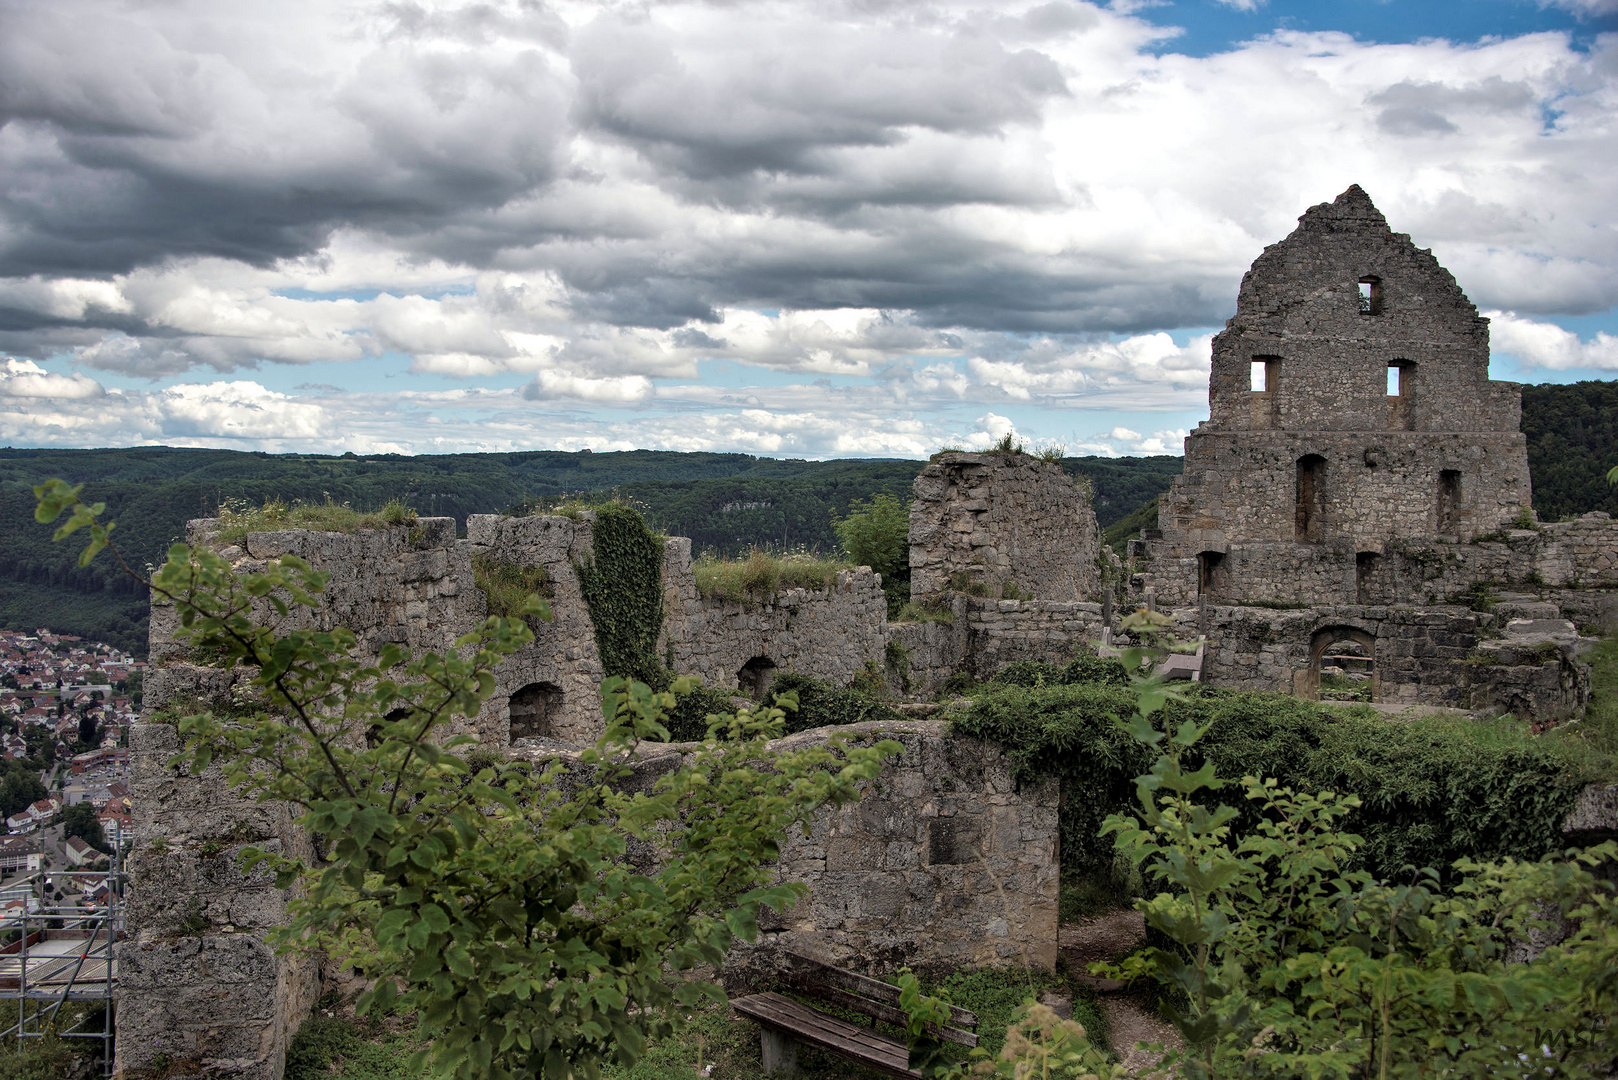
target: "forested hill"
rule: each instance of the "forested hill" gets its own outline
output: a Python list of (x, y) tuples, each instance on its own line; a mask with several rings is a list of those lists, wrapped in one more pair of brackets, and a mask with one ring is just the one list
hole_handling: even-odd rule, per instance
[(1606, 472), (1618, 463), (1618, 381), (1587, 381), (1569, 384), (1524, 385), (1522, 399), (1522, 429), (1527, 438), (1534, 507), (1541, 520), (1555, 521), (1597, 509), (1618, 515), (1618, 494), (1606, 481)]
[[(697, 548), (733, 553), (757, 544), (830, 550), (836, 545), (830, 522), (854, 501), (885, 491), (904, 497), (924, 462), (908, 460), (793, 461), (734, 454), (641, 451), (617, 453), (539, 452), (423, 456), (279, 455), (213, 450), (139, 448), (91, 450), (0, 450), (0, 626), (27, 630), (42, 626), (103, 640), (145, 654), (146, 599), (103, 558), (89, 568), (76, 567), (77, 544), (51, 544), (49, 529), (34, 523), (32, 486), (54, 476), (85, 485), (85, 497), (107, 503), (107, 517), (118, 522), (117, 541), (138, 562), (155, 562), (183, 532), (185, 522), (232, 500), (256, 506), (270, 499), (343, 502), (371, 510), (397, 497), (427, 516), (465, 517), (579, 495), (599, 499), (616, 493), (633, 501), (659, 529), (692, 537)], [(1102, 526), (1109, 525), (1155, 495), (1181, 467), (1176, 457), (1132, 459), (1074, 458), (1064, 463), (1068, 470), (1091, 477)]]

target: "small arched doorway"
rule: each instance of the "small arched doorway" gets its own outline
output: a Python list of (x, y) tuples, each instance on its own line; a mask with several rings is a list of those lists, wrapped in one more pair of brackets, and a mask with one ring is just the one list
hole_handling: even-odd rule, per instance
[(738, 690), (759, 701), (763, 700), (774, 678), (773, 672), (777, 665), (767, 657), (757, 656), (747, 661), (739, 670), (737, 676)]
[(537, 682), (526, 685), (512, 694), (509, 700), (510, 726), (510, 739), (512, 743), (524, 738), (553, 737), (553, 725), (562, 708), (563, 692), (555, 683)]
[(1313, 635), (1305, 696), (1317, 700), (1374, 703), (1379, 697), (1379, 675), (1376, 667), (1374, 635), (1360, 628), (1340, 626), (1323, 628)]

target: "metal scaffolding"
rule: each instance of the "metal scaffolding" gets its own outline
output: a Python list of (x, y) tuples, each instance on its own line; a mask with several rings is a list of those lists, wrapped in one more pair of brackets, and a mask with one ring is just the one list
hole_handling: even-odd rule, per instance
[[(0, 1032), (0, 1039), (44, 1039), (48, 1034), (64, 1039), (99, 1040), (103, 1077), (113, 1076), (117, 964), (113, 949), (123, 932), (125, 879), (116, 847), (110, 871), (39, 871), (0, 888), (0, 910), (15, 909), (13, 914), (0, 916), (0, 930), (21, 932), (0, 948), (0, 1001), (15, 1001), (15, 1012), (4, 1019), (16, 1021)], [(90, 907), (69, 901), (70, 890), (90, 898)], [(91, 1008), (62, 1012), (69, 1003), (88, 1003)]]

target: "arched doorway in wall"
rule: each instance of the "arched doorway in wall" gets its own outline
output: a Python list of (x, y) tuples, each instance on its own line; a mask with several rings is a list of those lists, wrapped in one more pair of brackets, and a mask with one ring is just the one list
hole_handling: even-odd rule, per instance
[(553, 737), (554, 722), (561, 712), (564, 692), (556, 684), (548, 682), (529, 683), (512, 694), (509, 700), (510, 726), (510, 741), (514, 743), (521, 738)]
[(1374, 702), (1379, 699), (1379, 677), (1376, 666), (1375, 639), (1369, 632), (1355, 627), (1340, 626), (1323, 628), (1312, 637), (1307, 696), (1319, 700)]
[(774, 678), (774, 671), (777, 665), (767, 657), (757, 656), (748, 660), (737, 672), (738, 689), (759, 702), (763, 700)]

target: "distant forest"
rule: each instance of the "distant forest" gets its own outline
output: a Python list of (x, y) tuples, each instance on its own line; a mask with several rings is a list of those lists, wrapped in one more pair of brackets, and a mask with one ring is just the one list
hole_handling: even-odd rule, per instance
[[(0, 626), (12, 629), (48, 628), (102, 640), (145, 655), (147, 599), (103, 557), (87, 569), (76, 566), (77, 544), (51, 544), (49, 529), (34, 523), (32, 486), (54, 476), (86, 484), (85, 497), (106, 503), (121, 547), (139, 563), (158, 563), (169, 545), (183, 536), (185, 520), (211, 514), (224, 502), (259, 505), (270, 499), (343, 502), (368, 510), (399, 498), (426, 516), (454, 516), (463, 530), (467, 515), (546, 506), (571, 497), (593, 502), (614, 496), (628, 499), (657, 529), (692, 538), (695, 548), (733, 555), (755, 547), (832, 551), (837, 545), (831, 523), (855, 502), (886, 492), (905, 498), (924, 462), (909, 460), (780, 460), (737, 454), (642, 451), (610, 453), (540, 451), (504, 454), (329, 456), (160, 448), (88, 450), (0, 449)], [(1618, 515), (1618, 500), (1604, 472), (1618, 461), (1618, 382), (1524, 386), (1522, 428), (1527, 437), (1535, 507), (1542, 520), (1558, 520), (1598, 508)], [(1067, 458), (1062, 465), (1092, 482), (1098, 521), (1114, 544), (1156, 520), (1152, 504), (1182, 467), (1177, 455), (1137, 458)]]
[[(454, 516), (463, 530), (468, 514), (533, 509), (576, 497), (591, 502), (619, 496), (637, 506), (654, 526), (670, 534), (690, 536), (696, 548), (734, 555), (752, 548), (835, 550), (834, 518), (847, 513), (851, 503), (886, 491), (904, 498), (925, 462), (909, 460), (784, 461), (741, 454), (658, 452), (539, 452), (421, 456), (289, 455), (167, 448), (89, 450), (0, 450), (0, 626), (16, 629), (48, 628), (102, 640), (144, 656), (146, 645), (147, 598), (103, 556), (87, 569), (76, 566), (77, 544), (52, 544), (51, 530), (34, 522), (32, 486), (54, 476), (85, 485), (85, 498), (107, 503), (106, 517), (119, 523), (114, 539), (136, 563), (159, 563), (169, 545), (183, 537), (185, 522), (232, 502), (258, 506), (269, 499), (345, 502), (365, 511), (399, 498), (426, 516)], [(1155, 496), (1181, 468), (1178, 457), (1074, 458), (1063, 462), (1068, 471), (1090, 477), (1102, 526), (1110, 525)]]

